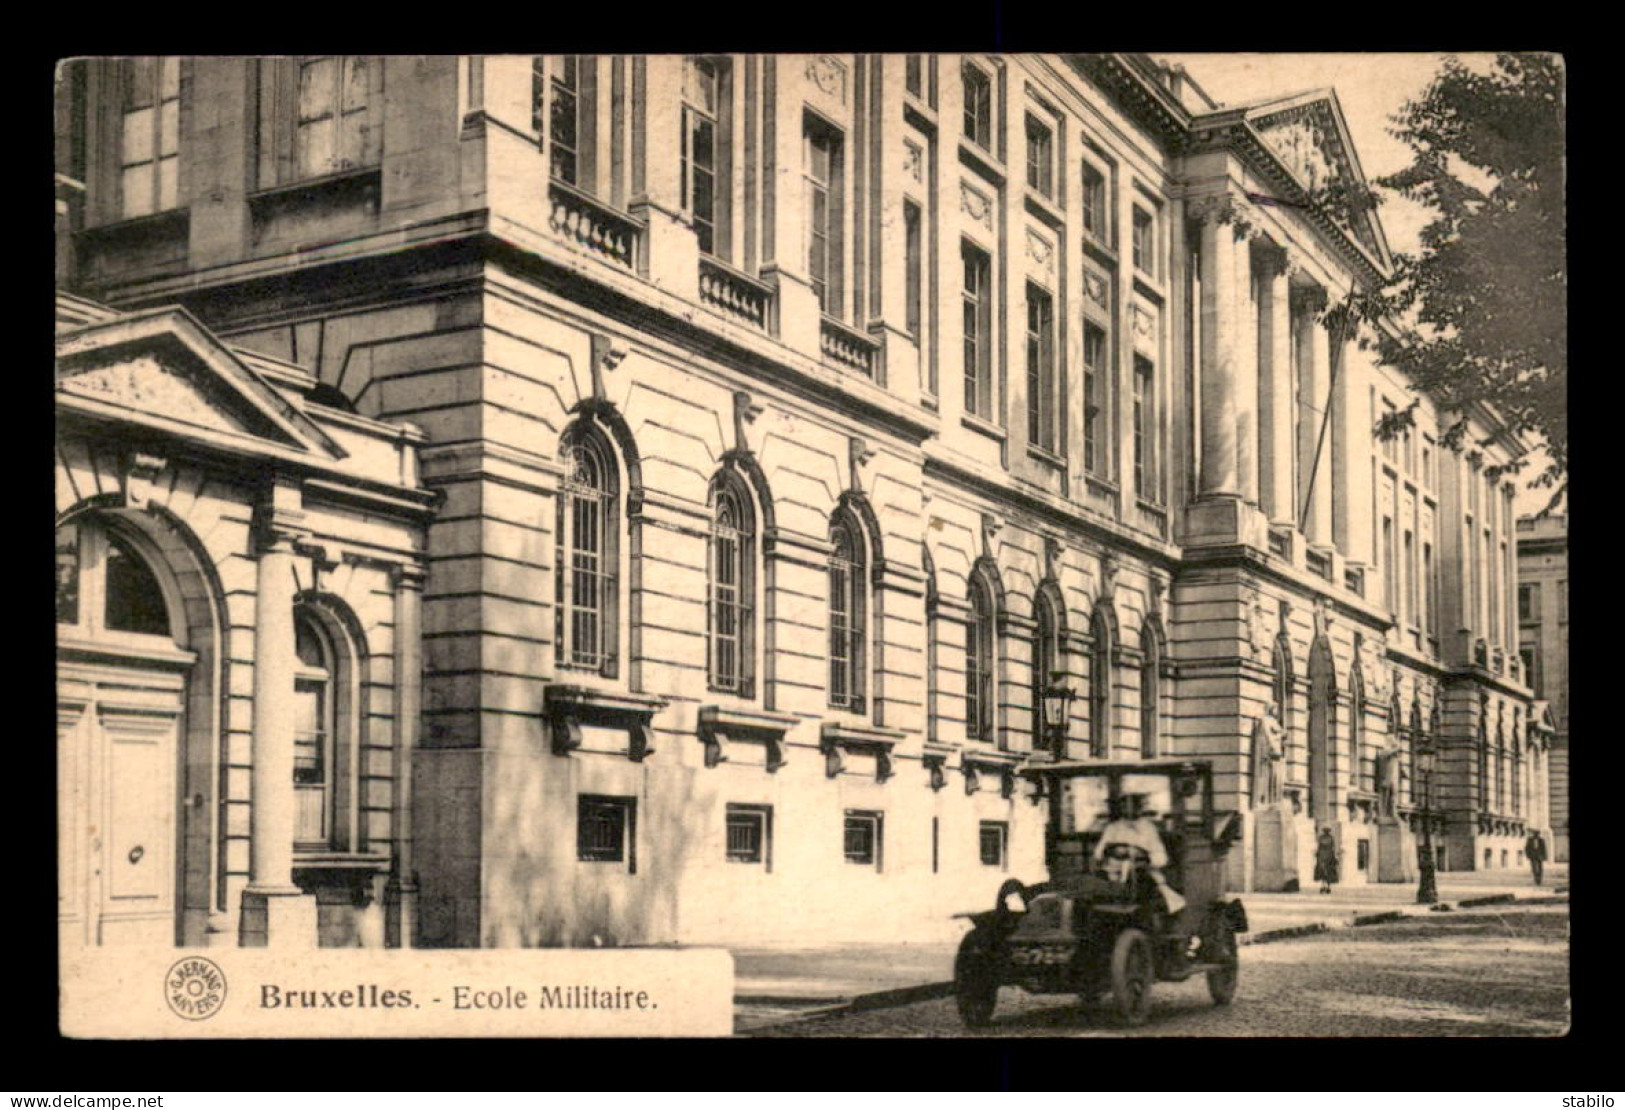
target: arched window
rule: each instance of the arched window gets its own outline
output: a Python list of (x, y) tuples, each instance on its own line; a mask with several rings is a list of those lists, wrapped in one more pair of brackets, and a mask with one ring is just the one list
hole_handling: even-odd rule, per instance
[(335, 654), (326, 634), (308, 613), (300, 612), (295, 615), (296, 657), (294, 719), (294, 779), (296, 802), (295, 844), (302, 846), (329, 846), (333, 833), (335, 708)]
[(1156, 625), (1148, 618), (1142, 626), (1141, 641), (1143, 659), (1141, 667), (1141, 754), (1143, 758), (1155, 758), (1160, 755), (1160, 675), (1162, 660), (1162, 643)]
[(841, 512), (832, 521), (830, 537), (832, 548), (829, 564), (829, 700), (831, 707), (862, 713), (864, 705), (866, 589), (866, 556), (861, 529), (849, 513)]
[(709, 684), (712, 689), (749, 697), (753, 695), (755, 587), (755, 516), (748, 492), (739, 481), (725, 472), (713, 482), (713, 504), (708, 565)]
[(966, 735), (970, 740), (992, 741), (996, 738), (994, 704), (995, 612), (993, 592), (981, 574), (973, 570), (968, 582), (968, 597), (970, 612), (966, 630)]
[(593, 671), (612, 678), (615, 674), (618, 631), (619, 571), (618, 473), (611, 449), (602, 434), (587, 424), (578, 424), (565, 434), (561, 452), (564, 469), (558, 496), (556, 580), (556, 629), (558, 666)]
[(169, 602), (155, 570), (136, 543), (91, 516), (77, 519), (56, 528), (56, 619), (59, 624), (71, 626), (87, 637), (112, 632), (173, 639)]
[(1351, 668), (1350, 677), (1350, 782), (1355, 788), (1370, 791), (1375, 791), (1375, 769), (1374, 762), (1369, 772), (1365, 769), (1366, 765), (1363, 760), (1365, 703), (1363, 678), (1357, 661)]
[(1059, 657), (1057, 627), (1053, 604), (1045, 592), (1040, 592), (1035, 599), (1035, 627), (1032, 648), (1032, 719), (1033, 749), (1038, 751), (1053, 741), (1056, 757), (1064, 757), (1065, 733), (1052, 740), (1045, 725), (1044, 708), (1044, 692), (1056, 679)]
[(1092, 643), (1090, 655), (1090, 707), (1089, 722), (1091, 755), (1096, 758), (1109, 758), (1111, 748), (1110, 725), (1111, 687), (1111, 660), (1114, 649), (1111, 624), (1103, 608), (1097, 607), (1092, 618), (1091, 627)]
[(934, 741), (938, 738), (938, 657), (937, 638), (940, 627), (938, 617), (938, 591), (935, 567), (929, 551), (922, 544), (923, 568), (926, 576), (925, 597), (926, 665), (925, 679), (926, 689), (927, 739)]

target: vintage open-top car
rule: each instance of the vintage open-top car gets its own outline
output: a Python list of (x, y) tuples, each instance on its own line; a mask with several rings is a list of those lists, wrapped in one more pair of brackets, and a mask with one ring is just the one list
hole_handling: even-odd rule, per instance
[[(1151, 985), (1157, 980), (1180, 981), (1204, 973), (1213, 1002), (1226, 1005), (1235, 993), (1238, 969), (1237, 934), (1249, 928), (1241, 902), (1223, 896), (1223, 859), (1240, 834), (1239, 814), (1215, 815), (1210, 764), (1193, 758), (1129, 762), (1059, 761), (1022, 768), (1050, 808), (1045, 842), (1049, 881), (1028, 886), (1013, 878), (1000, 887), (994, 909), (966, 915), (974, 923), (956, 957), (955, 988), (959, 1012), (968, 1027), (990, 1022), (1000, 985), (1017, 985), (1032, 993), (1076, 993), (1086, 1005), (1108, 992), (1122, 1022), (1141, 1025), (1149, 1014)], [(1162, 877), (1186, 899), (1183, 909), (1170, 914), (1146, 852), (1112, 850), (1110, 859), (1098, 861), (1096, 848), (1111, 818), (1132, 815), (1137, 808), (1154, 823), (1168, 854)]]

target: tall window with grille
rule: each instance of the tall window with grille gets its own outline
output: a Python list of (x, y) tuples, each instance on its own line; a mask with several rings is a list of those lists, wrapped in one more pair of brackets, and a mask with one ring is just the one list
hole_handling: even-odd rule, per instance
[(975, 63), (965, 61), (962, 68), (964, 119), (963, 123), (965, 137), (985, 150), (992, 152), (993, 90), (991, 76)]
[(1365, 723), (1365, 696), (1362, 672), (1357, 664), (1350, 669), (1350, 719), (1351, 783), (1358, 789), (1369, 792), (1375, 792), (1375, 760), (1366, 760), (1363, 754)]
[(967, 412), (990, 421), (993, 415), (992, 384), (992, 310), (991, 257), (986, 253), (967, 242), (962, 245), (963, 280), (962, 305), (964, 379), (964, 407)]
[(1108, 469), (1109, 447), (1108, 440), (1109, 422), (1106, 417), (1106, 388), (1109, 378), (1107, 362), (1107, 332), (1095, 323), (1085, 323), (1083, 335), (1083, 464), (1086, 472), (1104, 477)]
[(993, 689), (995, 634), (994, 612), (992, 592), (980, 573), (973, 573), (969, 581), (970, 612), (966, 630), (966, 731), (968, 739), (987, 742), (995, 740)]
[(562, 458), (565, 470), (558, 493), (556, 580), (556, 648), (560, 667), (596, 671), (610, 678), (615, 675), (618, 608), (618, 475), (613, 455), (602, 434), (590, 426), (578, 425), (565, 436)]
[(807, 194), (808, 273), (822, 313), (838, 318), (842, 316), (844, 244), (842, 239), (843, 221), (843, 144), (840, 132), (824, 121), (809, 115), (804, 124), (804, 175)]
[[(921, 339), (924, 274), (921, 207), (912, 201), (905, 200), (903, 205), (904, 225), (905, 297), (905, 329), (918, 343)], [(935, 395), (935, 381), (928, 381), (928, 393)]]
[(1161, 502), (1157, 444), (1157, 423), (1155, 401), (1155, 366), (1150, 360), (1137, 354), (1134, 359), (1132, 424), (1134, 480), (1136, 497), (1155, 503)]
[(833, 522), (830, 535), (831, 549), (829, 565), (829, 703), (833, 707), (858, 713), (864, 710), (865, 662), (864, 639), (866, 596), (866, 562), (862, 535), (855, 521), (844, 511)]
[(310, 616), (301, 612), (295, 616), (296, 663), (293, 712), (295, 819), (295, 844), (305, 846), (328, 846), (331, 840), (335, 718), (334, 695), (334, 656), (327, 637)]
[(684, 90), (681, 144), (681, 205), (691, 220), (701, 251), (708, 254), (717, 251), (719, 110), (723, 74), (717, 60), (704, 57), (687, 57), (684, 66)]
[(1142, 628), (1141, 638), (1142, 656), (1140, 682), (1141, 754), (1143, 758), (1156, 758), (1160, 753), (1160, 688), (1162, 653), (1161, 641), (1153, 622), (1147, 621)]
[(298, 111), (294, 142), (294, 161), (298, 179), (316, 177), (378, 164), (381, 152), (379, 133), (371, 118), (372, 103), (379, 80), (377, 69), (382, 60), (373, 55), (306, 56), (298, 59)]
[(1049, 452), (1056, 452), (1059, 438), (1058, 384), (1055, 353), (1053, 301), (1049, 293), (1029, 282), (1027, 288), (1027, 325), (1026, 336), (1028, 436), (1031, 444)]
[(1108, 758), (1110, 751), (1111, 660), (1113, 652), (1111, 627), (1102, 610), (1097, 609), (1092, 618), (1091, 627), (1089, 719), (1090, 754), (1095, 758)]
[(1035, 628), (1032, 646), (1031, 695), (1033, 750), (1051, 750), (1059, 759), (1065, 756), (1065, 732), (1064, 727), (1052, 736), (1047, 726), (1044, 711), (1045, 690), (1055, 681), (1059, 658), (1057, 628), (1053, 604), (1048, 596), (1040, 592), (1035, 603)]
[(124, 60), (119, 162), (120, 218), (133, 218), (173, 209), (180, 205), (179, 172), (180, 59), (173, 57), (135, 57)]
[(845, 814), (843, 832), (843, 845), (844, 857), (848, 863), (872, 867), (878, 870), (882, 867), (883, 823), (883, 814), (875, 811), (848, 810)]
[(754, 649), (754, 512), (748, 495), (733, 476), (724, 473), (714, 484), (709, 561), (709, 683), (712, 689), (752, 697)]

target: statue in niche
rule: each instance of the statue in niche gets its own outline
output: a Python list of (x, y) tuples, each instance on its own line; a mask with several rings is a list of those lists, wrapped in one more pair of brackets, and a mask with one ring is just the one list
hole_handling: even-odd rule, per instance
[(1402, 746), (1392, 734), (1384, 748), (1378, 752), (1376, 759), (1376, 774), (1379, 798), (1379, 813), (1387, 818), (1396, 818), (1398, 803), (1401, 793), (1403, 768), (1401, 764)]
[(1279, 803), (1281, 797), (1281, 765), (1284, 758), (1285, 731), (1278, 719), (1276, 707), (1270, 703), (1255, 724), (1252, 737), (1253, 783), (1253, 802), (1256, 809)]

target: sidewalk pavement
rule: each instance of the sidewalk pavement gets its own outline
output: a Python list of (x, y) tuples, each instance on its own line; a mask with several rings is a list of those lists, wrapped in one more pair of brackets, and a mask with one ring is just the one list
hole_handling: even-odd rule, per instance
[[(812, 947), (734, 948), (736, 1007), (767, 1015), (776, 1012), (805, 1012), (827, 1008), (867, 1008), (893, 1005), (950, 994), (957, 941), (948, 943), (844, 944)], [(1309, 933), (1380, 922), (1430, 911), (1416, 902), (1417, 883), (1343, 884), (1327, 895), (1317, 894), (1314, 887), (1295, 893), (1237, 893), (1248, 913), (1250, 931), (1241, 938), (1243, 944), (1263, 943)], [(1542, 886), (1536, 888), (1528, 871), (1440, 872), (1436, 878), (1440, 901), (1456, 908), (1557, 895), (1568, 887), (1568, 864), (1548, 865)]]

